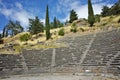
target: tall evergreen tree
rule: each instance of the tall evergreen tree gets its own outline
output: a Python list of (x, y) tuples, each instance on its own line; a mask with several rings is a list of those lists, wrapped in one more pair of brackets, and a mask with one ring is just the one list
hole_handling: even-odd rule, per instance
[(0, 32), (0, 40), (2, 38), (2, 34)]
[(73, 21), (78, 19), (78, 17), (75, 11), (72, 9), (70, 12), (70, 18), (69, 22), (72, 23)]
[(4, 27), (3, 30), (2, 37), (6, 37), (6, 27)]
[(36, 15), (35, 19), (29, 19), (29, 25), (30, 25), (29, 29), (30, 33), (35, 34), (42, 32), (43, 32), (43, 27), (44, 29), (43, 25), (42, 21), (41, 23), (38, 17)]
[(107, 6), (103, 6), (101, 14), (103, 18), (104, 17), (111, 15), (110, 14), (110, 8)]
[(46, 40), (50, 39), (51, 35), (50, 34), (50, 30), (49, 17), (49, 9), (47, 4), (46, 11), (46, 18), (45, 22), (46, 32)]
[(93, 8), (92, 5), (91, 0), (88, 0), (88, 21), (91, 27), (92, 27), (95, 21)]
[(57, 21), (55, 16), (54, 19), (54, 28), (57, 28)]

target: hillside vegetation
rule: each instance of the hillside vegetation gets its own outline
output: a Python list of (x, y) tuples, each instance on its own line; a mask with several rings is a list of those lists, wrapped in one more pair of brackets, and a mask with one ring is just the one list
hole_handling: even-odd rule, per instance
[(101, 14), (98, 14), (94, 15), (94, 11), (92, 5), (91, 0), (88, 0), (88, 19), (78, 19), (78, 14), (73, 10), (70, 11), (69, 21), (66, 21), (65, 24), (61, 22), (60, 21), (57, 17), (54, 17), (54, 18), (53, 22), (50, 22), (49, 17), (49, 7), (47, 4), (46, 9), (45, 24), (43, 24), (37, 16), (33, 19), (29, 19), (29, 24), (28, 29), (25, 33), (23, 28), (20, 23), (21, 22), (15, 21), (10, 20), (7, 25), (3, 28), (3, 32), (4, 33), (0, 34), (0, 51), (3, 53), (19, 53), (23, 50), (21, 49), (35, 49), (52, 48), (66, 47), (68, 46), (64, 43), (56, 43), (56, 40), (64, 36), (64, 37), (69, 35), (69, 34), (71, 35), (76, 33), (80, 35), (90, 33), (91, 31), (91, 33), (95, 30), (109, 30), (116, 27), (116, 28), (119, 27), (120, 23), (120, 14), (119, 16), (120, 10), (119, 11), (120, 5), (120, 0), (111, 7), (103, 6)]
[(85, 33), (91, 32), (98, 29), (104, 30), (102, 29), (109, 29), (111, 27), (119, 27), (120, 24), (119, 23), (120, 16), (118, 14), (117, 16), (113, 16), (101, 17), (101, 21), (100, 22), (96, 22), (93, 26), (95, 27), (89, 27), (89, 24), (84, 19), (76, 20), (72, 23), (67, 26), (65, 26), (61, 28), (52, 29), (50, 30), (51, 36), (50, 40), (46, 40), (45, 34), (45, 30), (44, 33), (39, 33), (35, 35), (33, 35), (30, 37), (32, 38), (27, 41), (22, 41), (20, 40), (20, 36), (27, 33), (27, 34), (31, 34), (28, 32), (23, 32), (16, 35), (12, 37), (7, 37), (3, 38), (4, 42), (4, 44), (1, 44), (0, 47), (1, 48), (5, 47), (7, 45), (13, 45), (14, 50), (6, 49), (2, 49), (4, 50), (0, 49), (2, 50), (3, 53), (7, 53), (8, 51), (12, 53), (12, 51), (19, 53), (22, 49), (36, 49), (49, 48), (53, 48), (66, 47), (68, 46), (63, 43), (61, 44), (55, 42), (57, 39), (62, 37), (62, 36), (58, 34), (60, 30), (60, 29), (64, 29), (64, 32), (65, 36), (69, 34), (76, 34), (73, 32), (71, 32), (72, 25), (75, 24), (77, 32), (76, 30), (76, 32), (81, 35)]

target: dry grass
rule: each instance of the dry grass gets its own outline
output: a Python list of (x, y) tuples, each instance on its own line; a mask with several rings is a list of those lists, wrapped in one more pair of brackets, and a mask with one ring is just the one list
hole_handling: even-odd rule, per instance
[[(55, 48), (62, 47), (66, 47), (66, 45), (64, 43), (60, 45), (59, 45), (56, 43), (55, 42), (56, 40), (62, 37), (63, 36), (59, 36), (58, 33), (60, 29), (61, 28), (57, 28), (55, 29), (51, 29), (50, 31), (52, 35), (50, 40), (46, 41), (45, 32), (44, 30), (44, 33), (39, 33), (38, 35), (40, 36), (36, 37), (36, 35), (32, 35), (32, 40), (29, 40), (27, 41), (28, 45), (25, 45), (26, 42), (21, 42), (19, 38), (20, 38), (20, 36), (24, 34), (28, 33), (30, 32), (25, 32), (17, 34), (16, 36), (12, 37), (3, 38), (3, 39), (5, 43), (5, 44), (12, 43), (21, 45), (19, 46), (14, 46), (15, 50), (15, 52), (20, 52), (22, 48), (30, 49), (34, 49), (49, 48)], [(119, 27), (119, 24), (117, 23), (120, 18), (120, 16), (110, 16), (102, 18), (101, 17), (101, 21), (100, 23), (96, 23), (95, 22), (94, 27), (87, 27), (90, 25), (86, 24), (88, 25), (84, 25), (84, 27), (80, 26), (77, 27), (77, 31), (79, 32), (76, 32), (81, 34), (79, 35), (89, 34), (95, 30), (98, 30), (99, 32), (100, 29), (105, 27), (106, 26), (113, 25), (115, 27)], [(66, 26), (68, 27), (63, 27), (65, 31), (65, 36), (67, 35), (68, 37), (69, 33), (71, 35), (75, 35), (75, 34), (70, 32), (71, 26)], [(45, 44), (38, 44), (38, 42), (42, 42)], [(4, 47), (4, 43), (3, 45), (0, 45), (0, 48)], [(7, 53), (6, 49), (5, 51), (4, 49), (3, 53)], [(79, 29), (82, 28), (84, 31), (83, 32)], [(34, 46), (31, 46), (32, 45)]]

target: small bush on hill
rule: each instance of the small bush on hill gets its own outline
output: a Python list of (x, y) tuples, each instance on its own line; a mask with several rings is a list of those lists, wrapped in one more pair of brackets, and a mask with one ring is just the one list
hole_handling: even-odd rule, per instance
[(29, 41), (27, 40), (31, 39), (31, 35), (27, 33), (20, 36), (20, 41)]
[(83, 32), (86, 31), (82, 28), (79, 29)]
[(2, 39), (0, 39), (0, 44), (4, 44), (4, 40)]
[(119, 18), (118, 23), (120, 23), (120, 19)]
[(76, 31), (77, 33), (77, 29), (75, 27), (74, 29), (70, 29), (70, 31), (75, 33)]
[(70, 31), (75, 33), (76, 31), (77, 33), (77, 28), (76, 23), (72, 23), (72, 25)]
[(104, 26), (108, 24), (106, 22), (101, 25)]
[(58, 35), (63, 36), (64, 36), (65, 32), (63, 28), (61, 28), (58, 33)]
[(21, 46), (13, 46), (13, 48), (14, 48), (16, 52), (21, 52), (22, 48)]

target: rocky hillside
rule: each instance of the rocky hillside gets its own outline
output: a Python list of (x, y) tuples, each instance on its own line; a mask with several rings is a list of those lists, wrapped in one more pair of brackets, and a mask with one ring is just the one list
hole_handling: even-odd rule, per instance
[[(46, 41), (45, 32), (44, 30), (44, 33), (40, 33), (36, 35), (32, 35), (31, 39), (30, 39), (27, 41), (22, 41), (20, 40), (20, 36), (27, 33), (30, 34), (29, 32), (23, 32), (16, 35), (12, 37), (9, 37), (3, 38), (4, 42), (4, 44), (0, 44), (0, 49), (3, 53), (7, 53), (8, 51), (10, 52), (11, 50), (11, 53), (16, 52), (14, 53), (18, 52), (18, 54), (21, 50), (22, 49), (36, 49), (47, 48), (62, 47), (66, 45), (62, 44), (61, 45), (56, 43), (55, 44), (55, 40), (58, 40), (56, 39), (63, 37), (59, 35), (59, 32), (61, 28), (55, 28), (57, 29), (51, 29), (51, 36), (52, 36), (50, 40)], [(80, 33), (80, 35), (85, 33), (94, 31), (95, 30), (101, 29), (108, 30), (110, 28), (115, 27), (119, 27), (120, 23), (119, 25), (120, 21), (120, 16), (109, 16), (107, 17), (102, 18), (101, 17), (100, 22), (96, 22), (93, 27), (89, 27), (89, 25), (86, 19), (80, 19), (75, 21), (71, 24), (68, 24), (63, 27), (62, 27), (64, 30), (64, 34), (66, 35), (71, 34)], [(73, 23), (74, 24), (75, 24), (76, 31), (75, 32), (75, 33), (71, 31)]]

